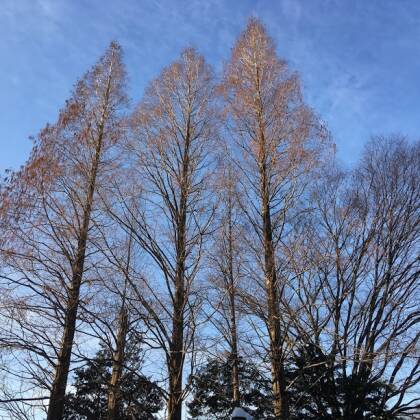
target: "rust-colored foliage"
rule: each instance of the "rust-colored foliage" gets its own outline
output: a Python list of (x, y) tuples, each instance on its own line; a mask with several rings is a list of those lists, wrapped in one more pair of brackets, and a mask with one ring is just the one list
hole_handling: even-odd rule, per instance
[(198, 309), (193, 292), (195, 278), (200, 267), (203, 244), (213, 212), (208, 186), (210, 181), (217, 123), (214, 102), (214, 83), (211, 69), (193, 48), (183, 51), (178, 60), (163, 70), (160, 76), (150, 84), (142, 101), (133, 116), (132, 123), (135, 139), (132, 145), (136, 158), (134, 163), (138, 176), (136, 181), (145, 192), (141, 209), (130, 224), (135, 233), (134, 237), (148, 254), (160, 273), (166, 290), (155, 303), (169, 318), (167, 323), (156, 317), (156, 312), (147, 303), (145, 307), (153, 321), (153, 327), (161, 337), (159, 341), (165, 353), (168, 377), (168, 420), (180, 420), (182, 416), (182, 403), (185, 397), (183, 382), (184, 365), (187, 355), (194, 343), (195, 321)]
[(268, 36), (263, 25), (257, 19), (250, 19), (246, 30), (241, 34), (232, 51), (231, 59), (225, 67), (223, 83), (221, 89), (227, 102), (226, 111), (232, 120), (232, 127), (236, 133), (238, 141), (243, 149), (243, 158), (258, 165), (265, 164), (275, 186), (291, 174), (303, 169), (308, 170), (317, 163), (324, 149), (324, 145), (329, 139), (328, 132), (312, 110), (303, 101), (299, 79), (296, 73), (292, 73), (285, 62), (277, 57), (273, 40)]
[[(15, 286), (16, 298), (28, 297), (29, 322), (4, 334), (3, 342), (22, 342), (18, 349), (27, 349), (30, 358), (35, 354), (41, 354), (43, 360), (37, 363), (48, 373), (39, 386), (51, 389), (48, 419), (60, 419), (63, 411), (63, 404), (74, 338), (81, 286), (86, 269), (85, 259), (88, 252), (92, 217), (96, 209), (96, 192), (110, 174), (115, 153), (113, 148), (117, 140), (123, 138), (122, 110), (127, 101), (124, 91), (125, 72), (121, 60), (121, 48), (113, 42), (98, 63), (77, 82), (71, 97), (60, 112), (56, 124), (47, 124), (34, 141), (34, 146), (28, 161), (20, 170), (12, 175), (2, 193), (1, 212), (4, 235), (1, 252), (8, 258), (9, 269), (2, 277)], [(48, 340), (42, 329), (48, 321), (54, 333)], [(17, 320), (10, 319), (11, 326)], [(32, 344), (27, 342), (30, 335)], [(33, 368), (28, 364), (29, 371)]]
[(302, 177), (317, 164), (328, 135), (326, 131), (311, 109), (304, 104), (297, 75), (290, 72), (285, 62), (277, 57), (273, 41), (267, 34), (263, 25), (257, 19), (250, 19), (246, 29), (240, 36), (233, 49), (231, 57), (225, 68), (221, 90), (225, 97), (227, 118), (235, 137), (237, 148), (237, 162), (243, 173), (242, 182), (246, 197), (255, 206), (254, 210), (245, 202), (244, 207), (249, 220), (261, 242), (260, 252), (264, 255), (263, 271), (267, 298), (268, 318), (268, 330), (270, 342), (270, 357), (272, 364), (274, 403), (274, 412), (277, 419), (288, 419), (287, 398), (283, 365), (283, 347), (285, 332), (281, 330), (280, 311), (280, 303), (284, 288), (279, 279), (276, 260), (277, 246), (286, 222), (287, 211), (292, 205), (302, 187)]

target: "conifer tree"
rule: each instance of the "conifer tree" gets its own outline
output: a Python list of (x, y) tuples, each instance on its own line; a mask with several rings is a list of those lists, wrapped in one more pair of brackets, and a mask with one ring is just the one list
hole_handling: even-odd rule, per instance
[[(105, 348), (97, 352), (96, 356), (81, 367), (75, 370), (75, 380), (73, 386), (74, 390), (66, 395), (66, 400), (64, 420), (105, 420), (109, 417), (108, 388), (113, 376), (113, 358), (109, 349)], [(142, 361), (143, 354), (135, 337), (129, 337), (129, 347), (126, 352), (119, 383), (119, 397), (113, 410), (113, 417), (119, 420), (147, 420), (158, 419), (157, 414), (163, 407), (163, 397), (160, 388), (148, 378), (141, 373)]]
[(261, 246), (255, 246), (256, 260), (261, 267), (266, 297), (267, 323), (272, 371), (275, 419), (288, 419), (286, 387), (284, 373), (284, 347), (286, 332), (282, 328), (281, 303), (286, 285), (277, 265), (278, 246), (284, 235), (284, 229), (288, 222), (288, 214), (302, 190), (302, 178), (317, 164), (327, 134), (311, 109), (304, 104), (298, 77), (289, 70), (285, 62), (277, 57), (273, 40), (268, 36), (264, 27), (257, 19), (251, 19), (243, 33), (239, 36), (225, 69), (222, 89), (224, 93), (229, 126), (235, 139), (236, 165), (241, 172), (240, 180), (244, 197), (242, 208), (249, 224), (255, 235), (255, 241)]
[[(81, 291), (89, 269), (88, 263), (93, 251), (90, 239), (94, 234), (92, 220), (99, 210), (97, 190), (108, 182), (116, 163), (115, 145), (121, 140), (123, 131), (121, 116), (127, 101), (125, 94), (125, 70), (122, 62), (120, 46), (113, 42), (100, 59), (76, 84), (71, 97), (60, 112), (56, 123), (47, 125), (36, 139), (30, 158), (20, 171), (12, 174), (2, 194), (1, 209), (2, 224), (4, 235), (1, 250), (5, 263), (2, 272), (3, 283), (7, 283), (13, 291), (13, 310), (6, 314), (8, 321), (1, 335), (3, 344), (17, 352), (23, 352), (28, 362), (26, 375), (31, 375), (40, 386), (49, 390), (48, 420), (58, 420), (62, 418), (65, 391), (71, 362), (72, 350), (76, 332)], [(21, 312), (18, 319), (15, 311)]]

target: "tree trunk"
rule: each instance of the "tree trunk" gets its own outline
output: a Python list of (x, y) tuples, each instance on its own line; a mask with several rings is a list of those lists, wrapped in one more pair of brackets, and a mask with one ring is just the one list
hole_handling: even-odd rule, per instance
[(168, 411), (168, 420), (181, 420), (182, 410), (182, 378), (184, 357), (183, 353), (184, 331), (184, 318), (183, 314), (184, 308), (184, 269), (184, 261), (179, 261), (177, 271), (175, 298), (173, 317), (173, 328), (170, 349), (171, 350), (169, 364), (169, 388)]
[(186, 226), (189, 162), (190, 124), (188, 120), (185, 141), (185, 146), (180, 188), (181, 190), (178, 216), (177, 221), (176, 256), (175, 291), (174, 298), (172, 338), (170, 347), (169, 374), (168, 420), (181, 420), (182, 412), (182, 381), (184, 358), (184, 321), (185, 291), (185, 270), (186, 248)]
[(234, 295), (232, 292), (231, 297), (231, 333), (232, 347), (231, 351), (232, 363), (232, 376), (232, 401), (234, 406), (240, 406), (239, 372), (238, 353), (237, 336), (236, 321), (235, 306)]
[(87, 236), (89, 216), (86, 214), (82, 233), (78, 243), (78, 254), (74, 265), (71, 286), (69, 292), (69, 298), (67, 306), (67, 311), (64, 322), (64, 329), (61, 347), (56, 367), (54, 380), (52, 386), (50, 397), (47, 420), (59, 420), (63, 417), (64, 404), (64, 400), (71, 358), (72, 349), (76, 326), (77, 315), (79, 303), (80, 289), (83, 274)]
[(58, 360), (55, 371), (55, 375), (51, 391), (48, 411), (47, 420), (58, 420), (62, 418), (64, 407), (64, 399), (65, 395), (74, 337), (79, 299), (80, 286), (82, 277), (84, 258), (84, 252), (79, 252), (72, 280), (72, 284), (69, 293), (69, 299), (67, 312), (65, 318), (64, 330), (60, 352), (58, 356)]
[(240, 406), (239, 371), (238, 349), (237, 336), (236, 313), (235, 290), (235, 284), (233, 268), (233, 241), (232, 222), (232, 198), (229, 194), (228, 205), (228, 253), (229, 251), (228, 259), (229, 293), (231, 317), (230, 322), (232, 369), (231, 375), (232, 387), (232, 402), (235, 407)]
[[(280, 324), (276, 266), (270, 210), (268, 179), (265, 164), (265, 157), (262, 157), (261, 170), (262, 213), (263, 225), (264, 264), (265, 284), (267, 296), (268, 316), (268, 324), (270, 344), (273, 397), (274, 415), (276, 420), (284, 420), (288, 419), (288, 409), (285, 388), (284, 371), (282, 349), (281, 324)], [(261, 143), (264, 144), (263, 138)]]
[(107, 420), (117, 420), (118, 408), (121, 395), (120, 384), (123, 368), (127, 333), (128, 327), (128, 315), (127, 310), (124, 305), (121, 309), (119, 319), (119, 326), (117, 336), (116, 350), (113, 355), (112, 375), (109, 385), (107, 411), (108, 409)]
[(80, 293), (80, 288), (83, 275), (89, 226), (93, 203), (93, 199), (99, 162), (102, 149), (103, 126), (102, 122), (95, 153), (88, 185), (88, 190), (86, 200), (86, 204), (83, 214), (83, 222), (78, 240), (76, 257), (72, 269), (72, 278), (70, 287), (66, 313), (64, 321), (64, 330), (56, 367), (54, 380), (52, 385), (47, 416), (47, 420), (61, 420), (63, 415), (64, 405), (64, 401), (71, 359), (72, 350), (76, 326), (77, 314), (79, 305)]
[(232, 390), (233, 394), (232, 398), (232, 402), (235, 407), (240, 405), (239, 373), (238, 352), (237, 344), (236, 323), (235, 316), (233, 312), (232, 314), (231, 320), (232, 326), (232, 351), (231, 355), (232, 359)]
[(170, 359), (169, 384), (168, 416), (168, 420), (181, 420), (182, 412), (182, 382), (183, 360), (182, 340), (183, 338), (183, 326), (182, 328), (180, 322), (173, 334), (173, 341)]
[(272, 241), (272, 237), (270, 216), (267, 211), (263, 211), (264, 223), (264, 251), (265, 273), (265, 280), (267, 296), (268, 312), (268, 318), (270, 345), (272, 368), (272, 381), (274, 400), (274, 409), (275, 419), (282, 420), (287, 419), (287, 411), (284, 399), (284, 371), (282, 359), (282, 346), (277, 287), (277, 280)]

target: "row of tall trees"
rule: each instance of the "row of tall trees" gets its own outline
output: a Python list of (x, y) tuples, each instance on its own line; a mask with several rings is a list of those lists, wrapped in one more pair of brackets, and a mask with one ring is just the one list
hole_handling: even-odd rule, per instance
[(69, 418), (163, 418), (181, 420), (186, 400), (190, 418), (225, 418), (234, 406), (244, 405), (258, 418), (289, 419), (329, 419), (400, 418), (415, 413), (419, 398), (419, 366), (418, 347), (420, 312), (416, 295), (419, 285), (420, 145), (399, 137), (377, 138), (368, 143), (359, 165), (347, 171), (334, 161), (332, 142), (323, 122), (303, 100), (299, 79), (276, 54), (275, 45), (260, 22), (252, 18), (238, 39), (219, 80), (201, 55), (188, 48), (149, 85), (140, 103), (131, 110), (128, 105), (121, 48), (113, 42), (99, 61), (77, 84), (55, 123), (45, 127), (37, 137), (28, 162), (18, 171), (9, 173), (2, 184), (0, 207), (0, 410), (12, 418), (29, 419), (44, 411), (48, 420)]

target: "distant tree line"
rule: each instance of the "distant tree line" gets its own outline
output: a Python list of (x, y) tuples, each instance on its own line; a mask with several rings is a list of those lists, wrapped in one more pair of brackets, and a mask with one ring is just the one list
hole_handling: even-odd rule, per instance
[(0, 190), (0, 417), (18, 419), (157, 419), (182, 420), (184, 409), (190, 419), (227, 419), (235, 406), (242, 406), (257, 419), (405, 419), (420, 416), (419, 322), (420, 142), (409, 141), (402, 136), (380, 136), (369, 140), (357, 165), (346, 169), (336, 161), (332, 137), (320, 117), (304, 102), (299, 78), (277, 54), (275, 44), (260, 21), (251, 18), (235, 44), (219, 77), (195, 49), (187, 49), (148, 86), (140, 103), (129, 107), (121, 47), (114, 41), (95, 65), (77, 83), (54, 124), (47, 124), (35, 138), (29, 159), (19, 170), (6, 173)]

